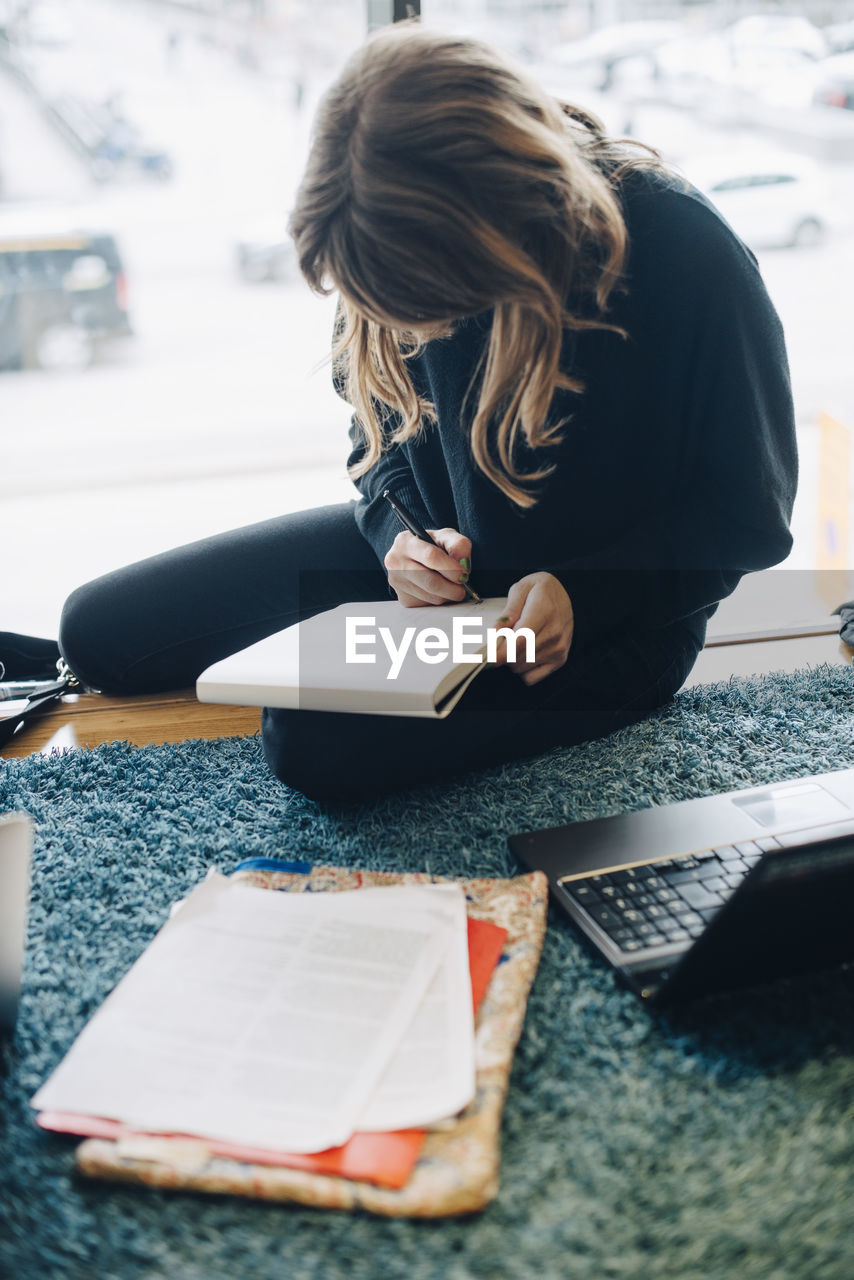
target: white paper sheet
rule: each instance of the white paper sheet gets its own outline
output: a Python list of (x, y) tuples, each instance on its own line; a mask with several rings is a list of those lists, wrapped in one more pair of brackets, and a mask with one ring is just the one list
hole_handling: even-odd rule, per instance
[[(315, 1151), (342, 1144), (362, 1122), (369, 1101), (447, 950), (458, 947), (459, 928), (449, 898), (440, 905), (430, 886), (295, 896), (233, 883), (215, 874), (193, 892), (89, 1023), (59, 1067), (32, 1100), (33, 1107), (117, 1118), (138, 1130), (191, 1133), (280, 1150)], [(394, 892), (393, 911), (383, 894)]]
[[(425, 1126), (455, 1114), (473, 1099), (475, 1087), (474, 1027), (465, 902), (462, 892), (454, 885), (436, 885), (427, 887), (445, 915), (451, 930), (439, 966), (402, 1039), (360, 1118), (359, 1129), (376, 1131)], [(395, 894), (407, 894), (407, 887), (376, 889), (391, 903)]]

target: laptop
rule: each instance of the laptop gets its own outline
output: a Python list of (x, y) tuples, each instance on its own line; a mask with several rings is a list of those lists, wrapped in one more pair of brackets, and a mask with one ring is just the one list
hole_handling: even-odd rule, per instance
[(509, 837), (509, 849), (525, 867), (546, 873), (554, 900), (634, 991), (650, 1003), (661, 1005), (836, 966), (854, 961), (854, 772), (852, 768), (778, 784), (755, 787)]
[(26, 813), (0, 814), (0, 1038), (14, 1029), (20, 990), (22, 966), (25, 942), (31, 854), (32, 848), (32, 821)]

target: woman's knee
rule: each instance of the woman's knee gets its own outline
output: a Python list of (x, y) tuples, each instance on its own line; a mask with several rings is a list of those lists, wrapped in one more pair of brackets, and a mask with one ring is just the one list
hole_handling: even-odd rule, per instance
[(59, 644), (61, 652), (72, 672), (88, 686), (110, 692), (122, 692), (122, 679), (116, 663), (115, 647), (110, 641), (114, 620), (99, 579), (78, 588), (68, 597), (62, 611), (59, 633)]
[[(279, 780), (313, 800), (321, 802), (343, 802), (361, 799), (368, 793), (377, 791), (375, 762), (363, 744), (361, 751), (354, 746), (351, 732), (339, 723), (348, 717), (328, 713), (266, 708), (262, 712), (262, 745), (269, 768)], [(354, 722), (360, 717), (349, 717)]]

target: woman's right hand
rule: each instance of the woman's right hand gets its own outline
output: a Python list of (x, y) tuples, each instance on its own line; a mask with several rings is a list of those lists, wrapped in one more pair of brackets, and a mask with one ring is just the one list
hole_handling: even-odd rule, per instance
[(399, 533), (384, 559), (389, 582), (401, 603), (406, 607), (443, 604), (462, 601), (466, 596), (463, 584), (470, 574), (471, 541), (454, 529), (446, 528), (439, 530), (427, 530), (440, 546), (432, 546), (404, 529)]

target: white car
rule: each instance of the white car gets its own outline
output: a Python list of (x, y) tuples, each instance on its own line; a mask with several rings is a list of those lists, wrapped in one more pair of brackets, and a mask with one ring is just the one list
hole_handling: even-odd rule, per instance
[(686, 175), (715, 205), (739, 237), (753, 248), (803, 247), (821, 244), (836, 222), (832, 199), (820, 168), (804, 157), (768, 150), (752, 155), (735, 153), (731, 156), (686, 167)]
[(804, 16), (794, 15), (765, 13), (751, 15), (741, 18), (724, 30), (724, 37), (733, 48), (774, 49), (787, 49), (813, 59), (819, 59), (829, 54), (828, 43), (822, 31)]
[(616, 81), (645, 75), (649, 77), (654, 71), (656, 49), (681, 35), (682, 24), (677, 21), (643, 19), (600, 27), (585, 37), (559, 44), (551, 50), (548, 60), (564, 72), (566, 79), (563, 96), (571, 101), (575, 86), (605, 90), (613, 88)]
[(243, 227), (235, 243), (236, 263), (239, 275), (247, 283), (259, 283), (267, 281), (280, 281), (297, 277), (298, 271), (293, 243), (286, 229), (286, 217), (274, 218), (263, 216)]
[(74, 16), (68, 12), (64, 4), (43, 0), (39, 3), (25, 6), (25, 17), (24, 30), (28, 39), (38, 45), (54, 47), (66, 47), (72, 42), (74, 35)]

